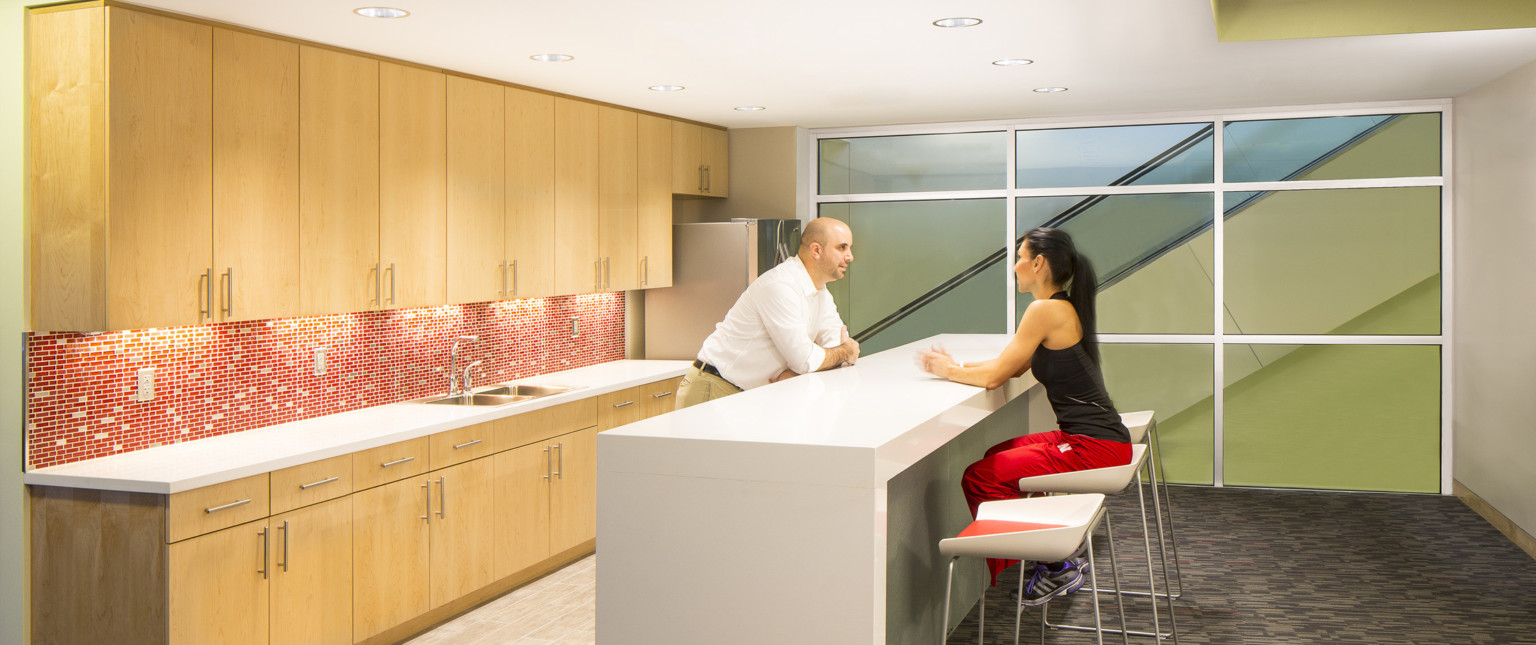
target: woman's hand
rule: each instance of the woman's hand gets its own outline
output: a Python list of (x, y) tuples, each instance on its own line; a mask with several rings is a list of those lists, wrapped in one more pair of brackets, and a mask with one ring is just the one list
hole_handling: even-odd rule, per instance
[(948, 378), (948, 369), (957, 363), (949, 353), (940, 345), (936, 345), (928, 349), (920, 350), (914, 358), (921, 370), (943, 378)]

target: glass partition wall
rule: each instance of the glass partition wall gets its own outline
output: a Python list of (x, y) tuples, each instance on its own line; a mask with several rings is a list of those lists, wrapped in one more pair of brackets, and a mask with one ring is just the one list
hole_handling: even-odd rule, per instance
[(1449, 197), (1445, 186), (1445, 106), (1434, 104), (1407, 109), (1212, 116), (1149, 122), (952, 124), (939, 126), (814, 131), (815, 212), (847, 221), (855, 234), (855, 260), (846, 278), (830, 285), (845, 320), (866, 352), (880, 351), (938, 333), (1011, 333), (1031, 297), (1015, 291), (1011, 269), (1022, 234), (1039, 225), (1067, 229), (1096, 266), (1104, 375), (1120, 410), (1156, 410), (1170, 481), (1195, 484), (1449, 493), (1448, 335)]

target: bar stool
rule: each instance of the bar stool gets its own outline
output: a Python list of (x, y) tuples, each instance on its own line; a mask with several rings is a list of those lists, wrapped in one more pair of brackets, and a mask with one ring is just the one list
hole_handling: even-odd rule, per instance
[[(1152, 632), (1130, 631), (1122, 622), (1123, 634), (1153, 637), (1159, 639), (1171, 636), (1177, 644), (1176, 620), (1173, 614), (1172, 599), (1162, 594), (1167, 599), (1170, 624), (1170, 633), (1162, 633), (1156, 604), (1157, 596), (1154, 571), (1152, 563), (1145, 499), (1141, 490), (1140, 470), (1148, 458), (1148, 445), (1133, 442), (1131, 461), (1125, 465), (1049, 474), (1023, 478), (1018, 481), (1020, 491), (1050, 493), (1118, 493), (1134, 480), (1140, 504), (1146, 564), (1149, 577), (1149, 597), (1153, 604), (1153, 628)], [(1042, 607), (1042, 621), (1046, 626), (1083, 631), (1089, 628), (1073, 625), (1053, 625), (1048, 622), (1046, 607)], [(1116, 595), (1133, 595), (1116, 588)], [(1094, 584), (1092, 591), (1096, 596), (1101, 590)], [(1164, 584), (1168, 584), (1165, 567)]]
[[(1173, 515), (1173, 504), (1163, 465), (1160, 443), (1154, 411), (1146, 410), (1121, 414), (1122, 422), (1129, 430), (1132, 443), (1149, 443), (1149, 473), (1152, 485), (1154, 514), (1157, 520), (1159, 551), (1165, 582), (1165, 590), (1174, 598), (1182, 597), (1182, 580)], [(1177, 592), (1168, 586), (1168, 567), (1167, 548), (1171, 543), (1174, 565), (1173, 583), (1177, 588)], [(1163, 522), (1164, 506), (1160, 500), (1166, 500), (1167, 530), (1165, 537)], [(1126, 592), (1130, 595), (1141, 595), (1141, 592)]]
[[(1101, 519), (1109, 539), (1111, 569), (1116, 591), (1120, 588), (1115, 560), (1112, 528), (1103, 502), (1104, 494), (1078, 494), (984, 502), (978, 507), (976, 520), (955, 537), (940, 540), (939, 551), (950, 557), (946, 587), (944, 619), (941, 625), (941, 642), (947, 641), (953, 579), (956, 561), (963, 556), (990, 558), (1047, 561), (1061, 561), (1085, 547), (1089, 562), (1090, 583), (1097, 587), (1092, 536)], [(1104, 630), (1101, 621), (1098, 594), (1094, 592), (1093, 599), (1098, 643), (1102, 645)], [(1127, 643), (1123, 605), (1120, 595), (1116, 594), (1123, 642)], [(984, 628), (985, 586), (980, 606), (978, 641)], [(1021, 623), (1022, 607), (1016, 609), (1016, 643)], [(1045, 631), (1044, 615), (1042, 611), (1042, 644)], [(1025, 578), (1021, 575), (1020, 592), (1022, 597)]]

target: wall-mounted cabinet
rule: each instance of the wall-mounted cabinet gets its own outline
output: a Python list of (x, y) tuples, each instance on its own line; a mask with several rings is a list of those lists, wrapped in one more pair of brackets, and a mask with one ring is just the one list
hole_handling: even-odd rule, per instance
[(598, 165), (599, 187), (599, 216), (598, 247), (602, 266), (600, 291), (629, 290), (639, 288), (639, 271), (637, 251), (638, 183), (638, 143), (637, 114), (631, 111), (599, 106), (599, 158)]
[(506, 225), (507, 298), (542, 297), (556, 294), (555, 282), (555, 160), (556, 156), (555, 97), (515, 88), (505, 88), (506, 125), (505, 129), (507, 210)]
[(637, 179), (637, 254), (639, 258), (639, 288), (668, 287), (672, 285), (672, 213), (671, 174), (672, 162), (671, 120), (650, 115), (640, 114), (637, 118), (637, 155), (639, 160)]
[(445, 73), (381, 61), (379, 65), (379, 185), (379, 190), (378, 307), (386, 309), (446, 304), (447, 261), (446, 236), (446, 150), (447, 134), (446, 77)]
[(506, 131), (506, 106), (503, 86), (450, 75), (447, 79), (447, 298), (449, 302), (482, 302), (506, 298), (511, 274), (507, 269), (506, 236), (507, 214)]
[(599, 291), (602, 283), (600, 254), (598, 246), (599, 224), (598, 202), (599, 194), (599, 107), (592, 103), (557, 97), (554, 101), (555, 144), (554, 155), (554, 206), (555, 212), (554, 243), (555, 293), (585, 293)]
[(684, 195), (722, 197), (728, 196), (729, 176), (728, 135), (725, 130), (677, 121), (672, 121), (672, 189), (674, 193)]

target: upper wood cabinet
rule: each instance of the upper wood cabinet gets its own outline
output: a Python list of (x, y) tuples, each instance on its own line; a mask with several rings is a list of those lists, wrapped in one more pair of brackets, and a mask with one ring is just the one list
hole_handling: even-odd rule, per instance
[(506, 247), (507, 298), (522, 298), (555, 295), (555, 288), (555, 98), (549, 95), (513, 88), (505, 88), (506, 202)]
[(637, 181), (637, 254), (639, 258), (639, 288), (649, 288), (668, 287), (672, 285), (672, 209), (671, 180), (672, 157), (671, 120), (640, 113), (637, 118), (637, 154), (639, 159)]
[(503, 86), (450, 75), (447, 79), (447, 301), (453, 303), (490, 301), (508, 297), (510, 277), (507, 261), (505, 226), (507, 218), (506, 127), (506, 106)]
[(379, 133), (379, 250), (380, 308), (420, 307), (446, 304), (446, 192), (446, 144), (447, 136), (446, 75), (440, 72), (381, 61), (379, 65)]
[(377, 308), (382, 300), (382, 279), (379, 261), (379, 186), (380, 161), (379, 62), (373, 59), (316, 47), (300, 46), (300, 301), (302, 314), (311, 315), (362, 311)]
[(729, 175), (728, 144), (728, 133), (724, 130), (677, 121), (672, 121), (672, 189), (675, 194), (720, 197), (728, 197)]
[(638, 151), (637, 114), (631, 111), (603, 106), (598, 108), (599, 148), (598, 174), (599, 178), (599, 219), (598, 246), (603, 269), (599, 291), (619, 291), (639, 288), (639, 271), (637, 251), (638, 181)]
[(555, 98), (555, 151), (554, 160), (555, 198), (554, 255), (555, 277), (555, 292), (559, 294), (587, 293), (597, 291), (602, 283), (598, 240), (599, 230), (598, 199), (599, 137), (598, 106), (578, 100)]
[(299, 46), (294, 43), (216, 27), (213, 31), (213, 251), (216, 286), (216, 319), (222, 322), (295, 316), (299, 313), (298, 291), (299, 167)]

